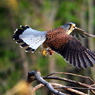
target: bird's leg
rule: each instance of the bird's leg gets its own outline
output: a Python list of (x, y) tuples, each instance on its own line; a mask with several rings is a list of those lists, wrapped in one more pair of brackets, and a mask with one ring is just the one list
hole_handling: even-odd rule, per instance
[(41, 50), (39, 51), (43, 54), (41, 55), (47, 56), (47, 52), (45, 47), (42, 45), (41, 46)]
[(42, 55), (47, 56), (47, 55), (51, 55), (55, 52), (50, 49), (45, 49), (45, 47), (42, 51), (41, 49)]
[(45, 48), (42, 50), (41, 49), (42, 55), (47, 56), (47, 52)]
[(47, 55), (51, 55), (55, 52), (53, 51), (48, 47), (44, 44), (41, 46), (42, 50), (40, 50), (42, 54), (42, 55), (47, 56)]
[(47, 56), (47, 55), (51, 55), (55, 52), (53, 51), (49, 48), (42, 48), (44, 49), (40, 50), (42, 54), (42, 55)]

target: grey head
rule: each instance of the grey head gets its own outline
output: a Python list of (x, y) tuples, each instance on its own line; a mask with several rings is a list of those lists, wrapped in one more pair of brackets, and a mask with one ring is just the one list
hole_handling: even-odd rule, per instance
[(76, 24), (72, 22), (70, 22), (62, 26), (67, 33), (68, 34), (69, 34), (76, 28)]
[[(95, 35), (91, 34), (88, 33), (83, 30), (83, 29), (76, 27), (76, 24), (72, 22), (70, 22), (62, 26), (66, 33), (67, 34), (71, 34), (72, 36), (79, 37), (94, 37), (95, 39)], [(74, 30), (74, 31), (73, 32), (73, 30)]]

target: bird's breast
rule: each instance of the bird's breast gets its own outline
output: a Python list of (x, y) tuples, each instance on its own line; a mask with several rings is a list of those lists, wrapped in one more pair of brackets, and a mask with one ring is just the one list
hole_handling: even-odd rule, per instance
[(52, 37), (48, 37), (46, 41), (45, 40), (45, 45), (46, 45), (51, 48), (51, 49), (56, 51), (57, 50), (63, 48), (65, 46), (69, 39), (69, 36), (64, 34), (59, 34), (59, 35)]

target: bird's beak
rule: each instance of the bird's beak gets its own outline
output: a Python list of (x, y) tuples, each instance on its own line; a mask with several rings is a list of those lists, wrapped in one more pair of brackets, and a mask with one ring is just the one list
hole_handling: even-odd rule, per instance
[(72, 24), (71, 27), (75, 29), (76, 28), (78, 28), (74, 25), (76, 24)]

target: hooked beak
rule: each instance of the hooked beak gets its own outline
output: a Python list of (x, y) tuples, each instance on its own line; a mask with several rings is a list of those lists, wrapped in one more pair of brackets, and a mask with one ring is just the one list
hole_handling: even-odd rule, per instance
[(73, 25), (72, 23), (71, 27), (75, 29), (77, 28), (74, 23)]

